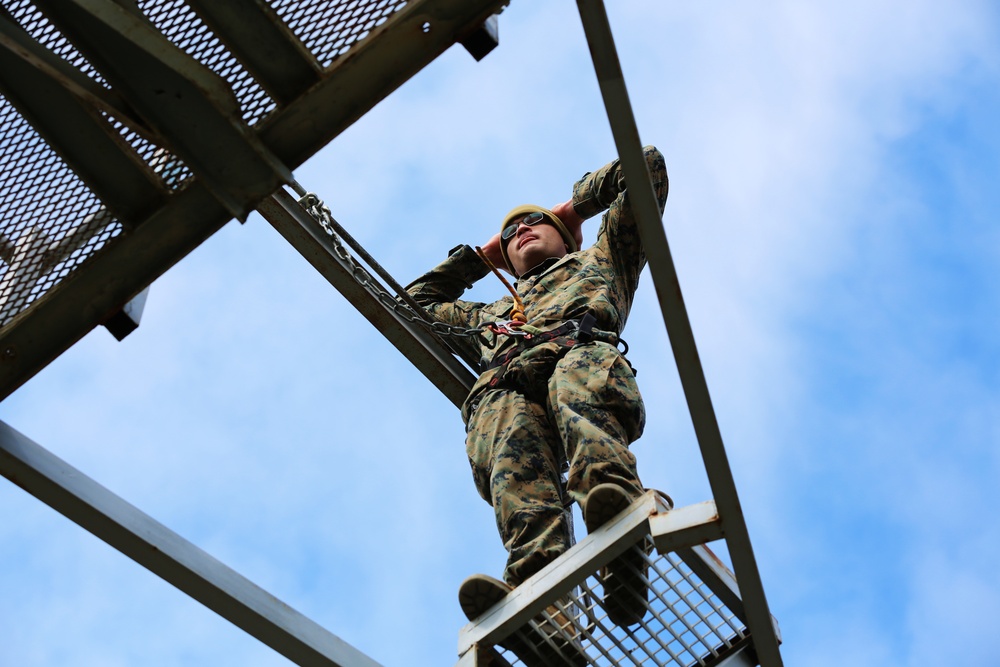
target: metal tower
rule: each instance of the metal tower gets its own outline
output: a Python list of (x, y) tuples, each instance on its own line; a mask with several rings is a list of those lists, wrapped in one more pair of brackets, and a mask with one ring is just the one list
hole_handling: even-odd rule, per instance
[[(149, 285), (231, 219), (257, 210), (414, 365), (458, 406), (474, 381), (460, 344), (452, 344), (408, 305), (392, 279), (294, 179), (291, 172), (457, 41), (479, 60), (497, 45), (497, 17), (506, 0), (356, 0), (334, 3), (315, 0), (6, 0), (0, 7), (0, 395), (3, 399), (96, 326), (106, 326), (119, 340), (138, 326)], [(602, 0), (577, 1), (626, 179), (713, 496), (706, 503), (670, 510), (652, 493), (521, 586), (502, 603), (458, 633), (460, 665), (515, 664), (519, 659), (497, 646), (516, 640), (556, 665), (782, 665), (777, 630), (770, 613), (653, 193)], [(0, 474), (299, 665), (358, 667), (376, 663), (8, 426), (0, 422)], [(601, 567), (627, 549), (640, 549), (649, 564), (650, 603), (647, 618), (634, 630), (614, 628), (600, 607)], [(725, 539), (735, 576), (703, 545)], [(545, 610), (561, 604), (559, 621)]]

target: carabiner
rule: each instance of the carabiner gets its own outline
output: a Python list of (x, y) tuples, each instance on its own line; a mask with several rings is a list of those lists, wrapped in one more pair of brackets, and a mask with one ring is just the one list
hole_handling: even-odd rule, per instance
[(495, 322), (487, 323), (485, 326), (496, 335), (502, 335), (524, 337), (526, 341), (531, 338), (532, 334), (522, 331), (517, 327), (522, 324), (514, 320), (509, 320), (502, 322)]

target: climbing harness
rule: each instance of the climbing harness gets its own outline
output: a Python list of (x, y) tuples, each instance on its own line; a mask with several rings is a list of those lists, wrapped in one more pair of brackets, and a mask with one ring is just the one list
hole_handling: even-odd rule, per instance
[[(552, 329), (544, 331), (529, 327), (523, 326), (519, 328), (517, 343), (505, 353), (494, 358), (488, 366), (486, 370), (499, 369), (489, 381), (490, 387), (497, 387), (503, 382), (508, 382), (507, 370), (511, 363), (530, 348), (546, 343), (556, 343), (559, 347), (558, 357), (576, 345), (593, 341), (604, 342), (614, 346), (623, 345), (622, 357), (635, 374), (635, 369), (625, 355), (628, 351), (628, 345), (615, 333), (593, 329), (597, 319), (590, 311), (580, 318), (567, 321)], [(533, 332), (525, 332), (525, 328), (531, 328)]]
[(492, 360), (489, 369), (498, 368), (506, 369), (510, 362), (526, 350), (543, 343), (554, 342), (566, 347), (571, 347), (578, 342), (588, 342), (591, 338), (593, 323), (597, 320), (591, 313), (587, 313), (584, 317), (578, 320), (570, 320), (551, 330), (536, 335), (530, 334), (524, 334), (524, 339), (506, 353)]

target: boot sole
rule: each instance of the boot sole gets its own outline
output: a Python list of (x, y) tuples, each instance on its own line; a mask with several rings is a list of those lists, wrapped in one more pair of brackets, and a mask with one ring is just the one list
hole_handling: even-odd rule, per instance
[(480, 575), (468, 579), (462, 583), (459, 593), (459, 602), (462, 610), (470, 621), (473, 621), (499, 602), (503, 600), (512, 589), (506, 584), (500, 581), (484, 575)]

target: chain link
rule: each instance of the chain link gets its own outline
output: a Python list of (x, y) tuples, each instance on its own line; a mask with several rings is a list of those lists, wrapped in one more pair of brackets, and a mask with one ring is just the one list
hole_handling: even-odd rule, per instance
[(438, 321), (429, 321), (424, 313), (419, 313), (410, 306), (387, 291), (378, 281), (374, 280), (368, 271), (355, 260), (334, 229), (332, 212), (318, 196), (313, 193), (307, 193), (300, 198), (299, 202), (316, 222), (323, 228), (333, 244), (335, 255), (349, 267), (356, 282), (372, 295), (384, 306), (390, 309), (402, 319), (409, 323), (416, 323), (435, 334), (441, 336), (449, 336), (457, 338), (475, 339), (479, 342), (489, 343), (482, 335), (484, 328), (465, 328)]

